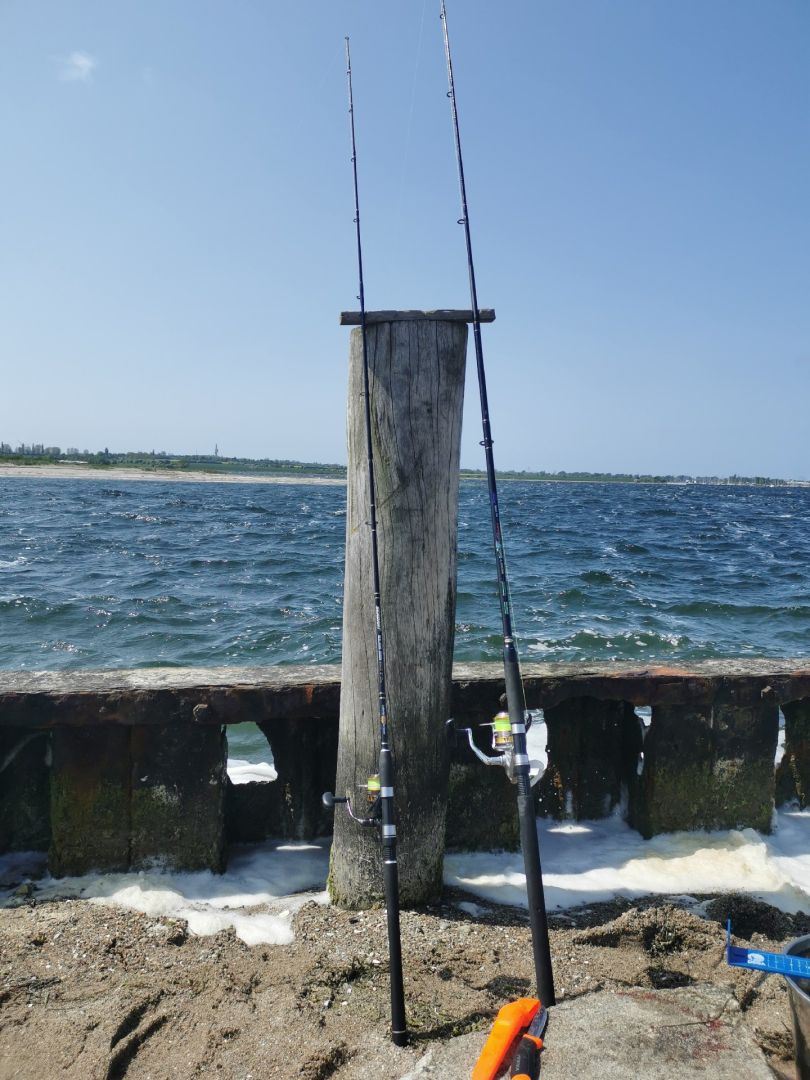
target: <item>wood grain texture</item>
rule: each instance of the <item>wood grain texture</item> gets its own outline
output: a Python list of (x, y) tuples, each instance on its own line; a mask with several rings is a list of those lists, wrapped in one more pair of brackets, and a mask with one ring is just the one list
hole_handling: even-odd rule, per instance
[[(456, 552), (459, 460), (467, 334), (466, 323), (423, 319), (375, 324), (367, 328), (377, 499), (378, 536), (391, 743), (394, 755), (401, 902), (407, 906), (434, 900), (441, 889), (449, 753), (445, 725), (450, 715), (456, 581)], [(365, 796), (357, 787), (378, 770), (379, 742), (378, 692), (362, 371), (362, 333), (352, 332), (349, 367), (347, 525), (341, 704), (336, 792), (353, 795), (361, 807)], [(366, 906), (382, 897), (379, 829), (361, 829), (337, 808), (330, 880), (332, 900), (352, 906)]]
[[(412, 310), (390, 310), (366, 311), (366, 326), (385, 322), (408, 321), (429, 321), (460, 322), (469, 323), (473, 322), (473, 312), (469, 309), (454, 309)], [(340, 325), (361, 326), (361, 311), (345, 311), (340, 313)], [(495, 309), (479, 309), (479, 323), (492, 323), (495, 319)]]

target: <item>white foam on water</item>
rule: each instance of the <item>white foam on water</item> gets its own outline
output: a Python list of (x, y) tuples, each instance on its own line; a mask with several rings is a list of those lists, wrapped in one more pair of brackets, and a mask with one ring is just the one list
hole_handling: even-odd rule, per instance
[(243, 784), (255, 782), (271, 782), (276, 780), (278, 775), (274, 765), (266, 762), (250, 762), (244, 759), (228, 758), (227, 763), (227, 774), (233, 784)]
[(458, 909), (471, 916), (477, 918), (487, 913), (487, 908), (473, 902), (464, 901), (460, 901), (455, 905)]
[[(538, 821), (547, 907), (552, 911), (622, 897), (630, 899), (646, 895), (662, 895), (686, 905), (699, 893), (743, 892), (791, 913), (810, 910), (810, 811), (782, 810), (774, 815), (775, 832), (766, 837), (750, 829), (709, 832), (681, 832), (661, 835), (646, 841), (617, 816), (587, 823)], [(307, 900), (328, 903), (324, 887), (328, 870), (329, 840), (312, 843), (268, 843), (232, 848), (226, 874), (172, 872), (161, 868), (121, 874), (91, 874), (80, 877), (36, 881), (35, 899), (77, 898), (187, 921), (190, 933), (206, 936), (231, 927), (246, 944), (285, 944), (293, 940), (292, 916)], [(472, 853), (446, 855), (444, 881), (488, 901), (526, 907), (525, 880), (521, 853)], [(12, 886), (42, 866), (43, 855), (13, 853), (0, 857), (0, 880), (10, 887), (0, 898), (0, 908), (14, 901)], [(475, 902), (462, 901), (458, 906), (473, 918), (483, 911)]]
[(774, 763), (777, 768), (784, 757), (786, 737), (786, 720), (781, 707), (778, 714), (778, 719), (779, 725), (777, 742)]
[[(788, 912), (810, 911), (810, 811), (779, 811), (775, 816), (775, 832), (765, 837), (750, 829), (709, 832), (676, 832), (645, 840), (618, 817), (578, 823), (538, 821), (546, 902), (549, 909), (560, 909), (620, 897), (633, 898), (651, 894), (744, 892)], [(526, 907), (525, 878), (521, 853), (463, 853), (448, 855), (445, 860), (445, 882), (492, 901)]]
[(0, 570), (12, 569), (27, 564), (28, 560), (23, 556), (19, 556), (10, 560), (0, 559)]
[[(47, 877), (36, 883), (35, 895), (38, 900), (73, 898), (135, 910), (150, 915), (176, 918), (187, 921), (190, 933), (205, 936), (232, 927), (239, 938), (248, 944), (286, 944), (293, 940), (291, 917), (308, 899), (327, 904), (329, 898), (323, 890), (328, 870), (329, 842), (311, 843), (267, 843), (235, 848), (230, 852), (227, 873), (219, 875), (210, 872), (180, 873), (158, 868), (129, 873), (95, 874), (57, 879)], [(2, 856), (0, 863), (10, 861), (14, 856)]]
[(805, 895), (810, 896), (810, 811), (784, 810), (777, 813), (777, 827), (768, 842), (776, 866), (793, 881)]

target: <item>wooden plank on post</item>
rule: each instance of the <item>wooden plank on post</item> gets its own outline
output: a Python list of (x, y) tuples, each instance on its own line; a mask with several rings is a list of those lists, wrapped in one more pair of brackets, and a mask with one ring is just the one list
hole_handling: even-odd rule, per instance
[[(387, 322), (414, 321), (433, 321), (473, 323), (473, 312), (469, 309), (437, 309), (433, 310), (394, 310), (366, 311), (366, 326)], [(362, 313), (358, 311), (345, 311), (340, 313), (340, 325), (357, 326), (362, 325)], [(495, 310), (490, 308), (479, 309), (479, 323), (490, 323), (495, 321)]]

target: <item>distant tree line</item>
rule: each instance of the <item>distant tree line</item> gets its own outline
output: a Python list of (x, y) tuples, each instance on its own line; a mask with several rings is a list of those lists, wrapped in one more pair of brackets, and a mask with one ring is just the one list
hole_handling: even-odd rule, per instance
[[(72, 462), (100, 468), (119, 466), (149, 470), (201, 471), (219, 473), (346, 478), (345, 465), (264, 458), (221, 457), (217, 447), (212, 455), (178, 455), (163, 450), (112, 452), (107, 447), (97, 451), (68, 447), (64, 451), (59, 447), (36, 443), (14, 446), (0, 440), (0, 460), (26, 464)], [(498, 473), (501, 479), (531, 481), (666, 484), (740, 485), (749, 486), (789, 486), (796, 481), (760, 476), (743, 476), (734, 474), (729, 477), (588, 472), (584, 471), (520, 471), (506, 470)], [(484, 471), (461, 469), (461, 479), (484, 479)]]
[[(760, 476), (747, 477), (735, 474), (729, 477), (676, 475), (616, 473), (606, 473), (583, 471), (525, 471), (505, 470), (498, 473), (500, 478), (510, 480), (559, 482), (635, 483), (640, 484), (684, 484), (766, 486), (790, 486), (796, 481)], [(461, 470), (462, 478), (481, 478), (485, 475), (481, 470)]]
[(60, 447), (34, 443), (14, 445), (0, 441), (0, 459), (28, 464), (68, 462), (85, 464), (94, 467), (124, 466), (148, 470), (161, 469), (205, 471), (209, 472), (262, 473), (266, 474), (346, 477), (346, 467), (342, 465), (294, 461), (287, 459), (224, 457), (217, 452), (212, 455), (191, 454), (187, 455), (174, 454), (164, 450), (113, 452), (107, 447), (97, 451), (68, 447), (63, 451)]

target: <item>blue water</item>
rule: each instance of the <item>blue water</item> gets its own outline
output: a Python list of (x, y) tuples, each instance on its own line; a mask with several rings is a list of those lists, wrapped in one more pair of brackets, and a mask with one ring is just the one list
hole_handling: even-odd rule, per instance
[[(344, 487), (50, 480), (0, 478), (0, 669), (58, 669), (339, 662), (346, 495)], [(522, 483), (503, 482), (500, 491), (516, 623), (525, 660), (684, 661), (715, 657), (810, 655), (810, 489)], [(487, 494), (481, 482), (464, 482), (461, 488), (456, 659), (498, 659), (500, 639)]]

